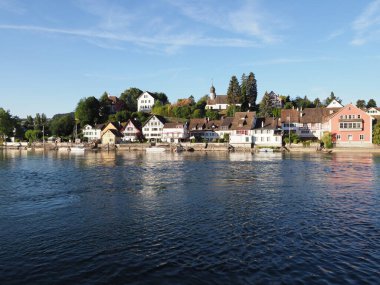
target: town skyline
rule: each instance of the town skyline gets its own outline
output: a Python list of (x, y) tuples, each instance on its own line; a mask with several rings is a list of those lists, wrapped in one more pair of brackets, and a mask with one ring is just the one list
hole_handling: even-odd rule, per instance
[(240, 1), (232, 3), (224, 1), (197, 1), (190, 3), (183, 1), (145, 1), (137, 3), (125, 3), (121, 1), (88, 1), (52, 2), (38, 1), (33, 2), (1, 0), (0, 5), (0, 34), (5, 44), (0, 47), (2, 65), (0, 75), (3, 80), (0, 86), (1, 106), (20, 117), (44, 112), (49, 118), (58, 113), (72, 112), (81, 98), (93, 96), (99, 98), (105, 91), (116, 97), (131, 86), (149, 91), (164, 92), (172, 103), (192, 95), (197, 99), (209, 93), (212, 80), (218, 94), (226, 94), (231, 74), (240, 77), (242, 73), (254, 72), (256, 76), (259, 103), (266, 90), (294, 98), (306, 96), (323, 100), (332, 92), (346, 105), (360, 99), (366, 100), (379, 98), (377, 76), (380, 72), (380, 56), (377, 47), (380, 37), (380, 1), (333, 1), (318, 3), (304, 3), (273, 1)]

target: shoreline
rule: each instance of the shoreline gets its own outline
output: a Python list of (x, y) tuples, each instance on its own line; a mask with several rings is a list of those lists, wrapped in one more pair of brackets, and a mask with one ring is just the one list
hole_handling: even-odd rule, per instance
[[(326, 149), (326, 151), (317, 151), (315, 146), (306, 147), (300, 146), (287, 146), (287, 150), (273, 150), (273, 153), (328, 153), (329, 150), (333, 153), (380, 153), (380, 146), (375, 146), (370, 148), (366, 147), (337, 147), (330, 149)], [(185, 149), (183, 152), (191, 152), (186, 149), (192, 148), (192, 152), (202, 153), (213, 152), (227, 152), (250, 153), (266, 153), (259, 151), (259, 148), (253, 148), (246, 146), (235, 146), (233, 151), (228, 149), (229, 144), (223, 143), (208, 143), (206, 148), (205, 143), (186, 143), (182, 145), (186, 148)], [(93, 149), (89, 147), (85, 147), (85, 152), (105, 152), (109, 151), (122, 152), (146, 152), (147, 147), (148, 149), (152, 145), (145, 143), (141, 144), (121, 144), (114, 146), (103, 146)], [(68, 144), (64, 144), (57, 146), (62, 150), (58, 150), (57, 147), (51, 144), (45, 144), (45, 148), (40, 144), (36, 144), (34, 147), (28, 147), (23, 145), (19, 146), (0, 146), (0, 150), (40, 151), (64, 152), (69, 146)], [(166, 152), (174, 152), (175, 146), (168, 144), (157, 144), (158, 147), (162, 147), (166, 149)], [(272, 153), (272, 151), (268, 152)]]

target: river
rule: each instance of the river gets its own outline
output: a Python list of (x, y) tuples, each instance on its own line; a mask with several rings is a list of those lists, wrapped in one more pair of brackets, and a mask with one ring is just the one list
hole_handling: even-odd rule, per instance
[(304, 154), (196, 153), (145, 154), (137, 152), (69, 154), (0, 150), (0, 284), (380, 284), (380, 155), (363, 153)]

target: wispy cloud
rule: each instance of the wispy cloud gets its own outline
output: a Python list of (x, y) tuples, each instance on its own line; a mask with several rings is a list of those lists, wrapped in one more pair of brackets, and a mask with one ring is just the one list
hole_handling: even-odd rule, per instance
[(231, 47), (250, 47), (257, 46), (257, 43), (249, 40), (234, 38), (212, 38), (195, 35), (184, 34), (176, 35), (156, 36), (152, 37), (123, 34), (119, 34), (105, 31), (89, 30), (62, 29), (37, 26), (19, 25), (0, 25), (0, 29), (17, 30), (33, 32), (45, 33), (60, 34), (79, 37), (87, 39), (99, 39), (112, 40), (122, 42), (127, 42), (147, 47), (150, 45), (154, 46), (159, 45), (166, 48), (170, 47), (179, 46), (185, 47), (186, 46)]
[(362, 13), (356, 18), (352, 25), (354, 33), (354, 37), (350, 44), (355, 45), (363, 45), (371, 41), (380, 39), (380, 0), (374, 0), (370, 4), (366, 6)]
[(263, 9), (259, 7), (257, 3), (252, 1), (244, 1), (240, 7), (237, 3), (233, 2), (234, 6), (236, 4), (237, 8), (233, 9), (229, 7), (222, 6), (217, 2), (213, 3), (202, 1), (166, 0), (174, 6), (184, 15), (194, 21), (211, 26), (215, 28), (230, 32), (239, 34), (250, 38), (254, 37), (258, 42), (266, 44), (280, 41), (281, 37), (274, 34), (271, 30), (271, 25), (278, 23), (278, 20), (273, 20), (269, 13), (267, 14)]
[(333, 32), (329, 34), (325, 40), (326, 41), (331, 41), (343, 35), (346, 32), (342, 29), (334, 31)]
[(279, 58), (267, 60), (252, 62), (248, 64), (249, 63), (245, 63), (241, 65), (243, 66), (247, 66), (245, 65), (254, 66), (259, 66), (276, 65), (297, 64), (308, 63), (315, 62), (332, 61), (336, 61), (340, 59), (329, 57), (315, 57), (313, 58)]
[(25, 8), (20, 5), (17, 1), (13, 0), (0, 0), (0, 10), (4, 10), (10, 12), (21, 15), (25, 14), (26, 10)]
[[(74, 3), (87, 16), (91, 16), (92, 21), (86, 21), (86, 23), (92, 23), (88, 27), (68, 28), (55, 27), (40, 25), (30, 25), (0, 24), (0, 29), (14, 30), (37, 33), (50, 34), (56, 34), (80, 38), (92, 44), (102, 48), (116, 49), (120, 50), (135, 47), (143, 48), (143, 50), (170, 54), (176, 53), (184, 47), (238, 47), (242, 48), (253, 47), (258, 47), (261, 41), (251, 38), (237, 35), (233, 33), (227, 34), (223, 36), (211, 34), (203, 31), (193, 30), (188, 25), (177, 27), (170, 18), (155, 16), (155, 13), (151, 11), (145, 15), (140, 6), (133, 7), (125, 6), (120, 6), (113, 2), (101, 0), (94, 1), (82, 0)], [(205, 17), (205, 14), (199, 17)], [(237, 29), (238, 23), (235, 24)], [(207, 9), (203, 11), (206, 13)]]

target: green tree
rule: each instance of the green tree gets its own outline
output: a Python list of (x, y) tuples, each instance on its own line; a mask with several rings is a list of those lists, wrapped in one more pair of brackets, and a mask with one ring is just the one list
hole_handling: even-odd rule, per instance
[(31, 143), (37, 141), (39, 139), (41, 132), (40, 130), (27, 130), (25, 133), (25, 138)]
[(23, 127), (27, 130), (35, 129), (34, 128), (34, 120), (32, 116), (28, 115), (23, 125)]
[(317, 108), (322, 106), (322, 104), (319, 98), (315, 98), (317, 99), (314, 99), (313, 103), (314, 107), (318, 107)]
[(373, 144), (375, 144), (380, 145), (380, 122), (379, 122), (374, 126), (373, 133)]
[(0, 138), (4, 141), (6, 137), (8, 137), (12, 136), (14, 127), (15, 127), (15, 123), (13, 118), (9, 111), (10, 110), (6, 111), (2, 108), (0, 108)]
[(241, 110), (243, 111), (247, 111), (249, 108), (249, 103), (247, 91), (247, 77), (244, 72), (241, 78), (241, 97), (240, 101), (241, 105)]
[(252, 72), (250, 72), (247, 79), (246, 88), (246, 96), (250, 105), (251, 110), (255, 110), (256, 109), (257, 91), (257, 84), (254, 73)]
[(374, 99), (370, 99), (368, 102), (366, 107), (369, 108), (373, 108), (377, 107), (376, 101)]
[(161, 101), (164, 106), (166, 104), (169, 103), (168, 99), (166, 94), (161, 92), (156, 92), (158, 93), (154, 93), (154, 94), (159, 101)]
[(357, 107), (361, 109), (365, 108), (366, 107), (366, 103), (365, 100), (359, 99), (358, 101), (357, 99), (356, 106)]
[(334, 92), (331, 92), (329, 98), (328, 96), (325, 100), (325, 104), (326, 106), (330, 104), (333, 100), (335, 100), (340, 103), (343, 101), (338, 97), (335, 96)]
[(292, 109), (294, 107), (292, 102), (286, 102), (284, 106), (284, 109)]
[(209, 109), (206, 112), (206, 117), (210, 119), (208, 120), (215, 120), (219, 119), (219, 113), (216, 111)]
[(35, 116), (34, 121), (34, 129), (37, 130), (43, 129), (42, 128), (42, 123), (41, 116), (38, 112)]
[(227, 100), (229, 104), (236, 104), (241, 103), (241, 89), (237, 78), (234, 74), (234, 76), (232, 76), (230, 81), (227, 93)]
[(274, 118), (280, 118), (281, 116), (281, 109), (279, 108), (275, 108), (272, 110), (272, 114)]
[(272, 111), (273, 109), (271, 99), (268, 92), (266, 91), (259, 106), (259, 112), (260, 116), (265, 117), (269, 117), (272, 115)]
[(234, 105), (229, 105), (226, 111), (226, 113), (228, 117), (232, 117), (234, 116), (236, 112), (238, 112), (242, 111), (241, 108), (241, 107)]
[(195, 109), (193, 112), (191, 117), (194, 118), (202, 118), (203, 116), (202, 110), (198, 109)]
[(109, 98), (109, 94), (106, 92), (105, 91), (99, 99), (99, 115), (103, 118), (107, 118), (110, 114), (111, 106)]
[(87, 97), (89, 98), (84, 98), (80, 100), (76, 108), (75, 113), (75, 117), (80, 123), (81, 127), (82, 127), (87, 124), (91, 125), (95, 124), (95, 121), (99, 120), (99, 113), (100, 105), (98, 100), (94, 97)]
[(119, 99), (125, 102), (127, 110), (130, 112), (136, 112), (137, 110), (137, 100), (139, 96), (143, 93), (143, 91), (137, 88), (133, 87), (126, 90), (120, 95)]
[(323, 135), (322, 139), (321, 139), (324, 144), (324, 147), (329, 149), (333, 147), (333, 145), (332, 134), (329, 132), (325, 132)]
[(50, 122), (49, 126), (50, 132), (51, 130), (52, 135), (62, 137), (67, 137), (71, 135), (75, 126), (75, 120), (72, 114), (66, 114), (64, 115), (55, 115)]

